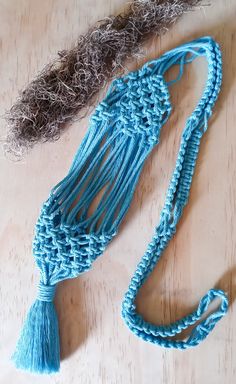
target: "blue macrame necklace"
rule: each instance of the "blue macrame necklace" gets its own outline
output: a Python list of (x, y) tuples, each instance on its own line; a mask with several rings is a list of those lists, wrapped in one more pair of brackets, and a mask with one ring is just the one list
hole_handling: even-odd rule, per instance
[[(169, 117), (171, 110), (168, 87), (181, 78), (185, 64), (191, 63), (196, 57), (205, 56), (208, 62), (208, 77), (204, 93), (193, 113), (188, 119), (182, 135), (176, 164), (167, 193), (159, 224), (155, 230), (153, 238), (138, 266), (132, 279), (122, 305), (122, 317), (131, 331), (142, 339), (162, 346), (183, 349), (195, 346), (205, 338), (228, 309), (228, 299), (223, 291), (212, 289), (202, 298), (197, 309), (189, 315), (167, 326), (159, 326), (146, 322), (136, 311), (135, 299), (140, 288), (150, 274), (176, 231), (177, 224), (187, 203), (201, 138), (207, 128), (207, 124), (220, 89), (222, 76), (220, 47), (209, 37), (203, 37), (169, 51), (157, 59), (147, 63), (139, 70), (113, 81), (105, 98), (97, 107), (91, 119), (89, 128), (78, 150), (67, 176), (53, 188), (48, 199), (44, 204), (36, 226), (33, 253), (41, 274), (38, 297), (30, 310), (26, 320), (13, 358), (17, 367), (40, 373), (49, 373), (59, 371), (60, 357), (58, 322), (53, 302), (56, 286), (60, 281), (75, 277), (89, 270), (97, 257), (101, 255), (116, 233), (130, 205), (144, 163), (154, 146), (158, 143), (161, 129)], [(166, 83), (164, 75), (172, 65), (179, 65), (179, 74), (176, 80)], [(217, 310), (201, 320), (209, 305), (218, 296), (222, 301)], [(185, 340), (178, 340), (173, 337), (194, 324), (193, 330)]]

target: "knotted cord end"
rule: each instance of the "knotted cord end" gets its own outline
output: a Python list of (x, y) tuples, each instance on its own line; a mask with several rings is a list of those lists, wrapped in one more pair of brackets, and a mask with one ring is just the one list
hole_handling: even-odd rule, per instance
[[(216, 289), (211, 289), (200, 301), (198, 307), (195, 311), (179, 320), (166, 326), (160, 325), (159, 326), (145, 321), (142, 316), (138, 314), (135, 310), (136, 309), (133, 303), (133, 298), (126, 294), (125, 300), (122, 306), (122, 316), (129, 329), (136, 335), (144, 340), (166, 348), (174, 348), (182, 350), (196, 346), (207, 337), (221, 318), (227, 313), (229, 304), (227, 295), (224, 291)], [(189, 336), (185, 339), (176, 339), (176, 336), (193, 325), (194, 326)], [(217, 298), (221, 300), (221, 302), (217, 309), (207, 315), (210, 304)]]

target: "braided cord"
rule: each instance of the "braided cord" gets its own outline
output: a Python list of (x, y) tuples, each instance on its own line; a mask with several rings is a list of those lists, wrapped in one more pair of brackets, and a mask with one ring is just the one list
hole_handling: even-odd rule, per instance
[[(176, 227), (182, 215), (183, 209), (187, 203), (199, 149), (201, 137), (207, 128), (207, 124), (220, 89), (222, 77), (221, 56), (219, 46), (210, 38), (206, 37), (177, 48), (163, 55), (160, 59), (147, 64), (154, 72), (162, 75), (174, 64), (180, 64), (179, 77), (168, 84), (170, 85), (181, 78), (184, 64), (191, 62), (196, 56), (206, 56), (208, 63), (208, 78), (203, 96), (192, 114), (188, 119), (182, 135), (176, 166), (169, 185), (164, 206), (160, 216), (160, 222), (150, 243), (143, 257), (138, 265), (130, 284), (122, 305), (122, 316), (131, 331), (142, 339), (164, 347), (171, 348), (184, 349), (198, 345), (209, 333), (228, 310), (228, 300), (226, 295), (222, 290), (211, 289), (201, 300), (196, 310), (183, 318), (169, 325), (159, 326), (147, 322), (136, 311), (135, 301), (139, 290), (153, 270), (156, 264), (176, 231)], [(217, 310), (201, 320), (211, 302), (217, 297), (221, 299), (221, 303)], [(195, 326), (187, 339), (183, 340), (173, 340), (172, 338), (194, 324)], [(188, 52), (192, 55), (187, 58)]]

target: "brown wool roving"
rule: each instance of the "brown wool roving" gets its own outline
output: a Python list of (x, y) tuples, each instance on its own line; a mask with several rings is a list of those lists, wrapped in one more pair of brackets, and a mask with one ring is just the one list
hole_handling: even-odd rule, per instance
[(67, 123), (72, 120), (83, 107), (88, 106), (93, 96), (104, 86), (106, 81), (111, 79), (115, 74), (122, 72), (122, 63), (129, 57), (138, 52), (141, 44), (153, 33), (159, 35), (179, 17), (184, 13), (192, 9), (202, 0), (135, 0), (129, 6), (125, 13), (109, 17), (97, 23), (85, 34), (80, 36), (72, 49), (60, 52), (55, 60), (47, 65), (39, 74), (19, 95), (18, 99), (6, 115), (9, 131), (5, 145), (6, 151), (19, 157), (35, 144), (39, 142), (51, 141), (59, 138), (62, 131)]

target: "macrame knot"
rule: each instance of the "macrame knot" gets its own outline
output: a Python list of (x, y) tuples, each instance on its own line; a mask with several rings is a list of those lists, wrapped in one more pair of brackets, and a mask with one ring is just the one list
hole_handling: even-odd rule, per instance
[(171, 111), (168, 88), (163, 76), (155, 74), (146, 74), (147, 71), (142, 70), (139, 72), (130, 74), (123, 79), (123, 84), (124, 88), (122, 92), (120, 90), (121, 85), (114, 87), (113, 94), (109, 94), (109, 98), (114, 101), (116, 97), (116, 110), (119, 109), (118, 124), (120, 131), (131, 137), (137, 136), (139, 140), (141, 138), (145, 146), (152, 148), (159, 142), (159, 136), (161, 127), (167, 119)]
[[(36, 226), (33, 250), (36, 262), (41, 272), (38, 298), (31, 307), (23, 328), (14, 356), (14, 360), (17, 367), (40, 373), (58, 372), (60, 365), (60, 353), (58, 320), (55, 306), (53, 301), (57, 283), (66, 279), (73, 278), (89, 270), (94, 262), (104, 251), (117, 232), (130, 205), (144, 162), (159, 139), (161, 129), (169, 117), (171, 109), (168, 87), (182, 77), (185, 64), (189, 63), (199, 56), (207, 56), (209, 64), (207, 86), (196, 108), (187, 122), (182, 135), (175, 168), (168, 189), (159, 224), (151, 241), (132, 278), (122, 306), (122, 317), (131, 331), (144, 340), (168, 348), (186, 349), (198, 345), (212, 331), (216, 324), (227, 312), (229, 303), (226, 295), (222, 290), (211, 289), (201, 300), (197, 309), (175, 322), (168, 325), (157, 325), (147, 322), (136, 310), (136, 297), (174, 235), (176, 228), (188, 199), (202, 135), (207, 127), (207, 121), (219, 93), (221, 81), (221, 63), (220, 54), (212, 55), (218, 49), (215, 42), (209, 37), (204, 37), (172, 50), (147, 65), (149, 69), (130, 74), (114, 82), (104, 100), (96, 109), (93, 122), (80, 146), (67, 176), (54, 187), (47, 202), (42, 210)], [(174, 65), (179, 65), (179, 76), (166, 84), (163, 75)], [(215, 311), (206, 316), (209, 305), (217, 297), (221, 299), (221, 303)], [(190, 333), (185, 339), (173, 338), (188, 328)], [(217, 61), (219, 65), (212, 66)]]
[(40, 301), (45, 302), (53, 302), (54, 296), (55, 298), (56, 285), (45, 285), (44, 283), (40, 282), (38, 288), (38, 295), (37, 299)]

